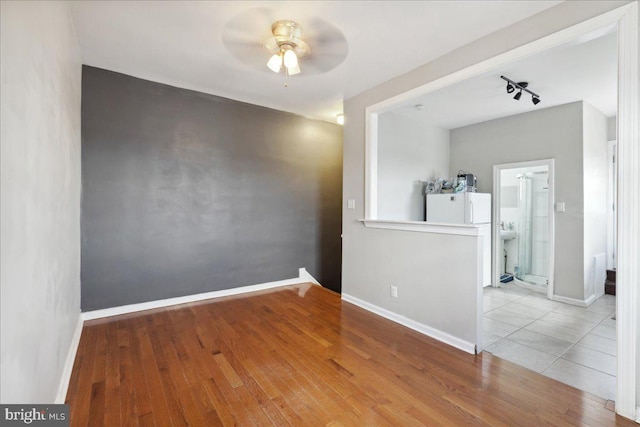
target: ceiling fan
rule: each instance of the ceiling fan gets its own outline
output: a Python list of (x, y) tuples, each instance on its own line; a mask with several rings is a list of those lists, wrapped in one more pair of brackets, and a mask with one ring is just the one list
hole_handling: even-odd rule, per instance
[(245, 11), (231, 19), (223, 28), (223, 43), (232, 55), (245, 64), (255, 69), (278, 73), (284, 69), (286, 76), (300, 75), (315, 75), (325, 73), (335, 68), (345, 60), (348, 52), (347, 40), (339, 29), (320, 18), (300, 16), (298, 20), (281, 19), (281, 12), (266, 8), (253, 8)]
[(269, 52), (273, 54), (267, 63), (267, 67), (278, 74), (283, 67), (285, 71), (288, 75), (294, 75), (300, 73), (299, 59), (309, 55), (310, 51), (309, 45), (302, 39), (302, 27), (297, 23), (291, 20), (280, 20), (272, 24), (272, 29), (273, 37), (268, 40), (264, 46)]

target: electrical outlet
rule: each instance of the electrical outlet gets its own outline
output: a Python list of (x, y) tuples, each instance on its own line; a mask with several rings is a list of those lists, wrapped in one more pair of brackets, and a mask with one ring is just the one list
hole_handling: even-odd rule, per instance
[(393, 284), (390, 288), (390, 291), (391, 297), (396, 298), (398, 298), (398, 290), (397, 286), (393, 286)]

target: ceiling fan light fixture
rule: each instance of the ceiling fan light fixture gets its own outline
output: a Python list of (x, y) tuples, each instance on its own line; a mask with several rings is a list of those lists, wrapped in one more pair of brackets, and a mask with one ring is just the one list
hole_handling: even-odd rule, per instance
[(296, 65), (291, 67), (287, 67), (287, 71), (288, 75), (295, 75), (300, 73), (301, 71), (300, 67), (298, 63), (296, 63)]
[[(300, 73), (299, 59), (309, 55), (310, 51), (308, 44), (301, 39), (302, 33), (302, 27), (294, 21), (288, 20), (281, 20), (272, 24), (272, 31), (273, 37), (268, 40), (264, 46), (268, 51), (274, 54), (269, 62), (273, 61), (273, 67), (268, 65), (270, 69), (277, 73), (281, 70), (283, 65), (285, 67), (288, 75), (294, 75)], [(275, 55), (280, 58), (279, 68), (275, 66)]]
[(279, 73), (282, 67), (282, 56), (278, 53), (272, 56), (267, 63), (267, 67), (276, 73)]
[(298, 67), (298, 59), (294, 51), (290, 49), (286, 49), (285, 51), (284, 49), (284, 65), (289, 69)]

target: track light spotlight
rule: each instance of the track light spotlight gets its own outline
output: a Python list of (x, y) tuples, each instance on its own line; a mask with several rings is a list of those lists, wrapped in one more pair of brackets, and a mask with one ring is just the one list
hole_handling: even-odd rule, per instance
[(528, 89), (528, 82), (523, 81), (519, 82), (516, 82), (505, 76), (501, 76), (499, 77), (507, 82), (506, 90), (509, 95), (516, 90), (518, 91), (513, 97), (514, 100), (521, 100), (522, 92), (524, 91), (528, 93), (532, 96), (532, 101), (534, 105), (537, 105), (540, 101), (539, 95)]

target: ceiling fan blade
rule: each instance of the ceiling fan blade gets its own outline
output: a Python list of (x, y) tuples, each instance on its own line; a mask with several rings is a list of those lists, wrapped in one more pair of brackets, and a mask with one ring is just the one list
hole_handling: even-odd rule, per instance
[(261, 45), (271, 36), (271, 26), (273, 21), (272, 10), (265, 8), (253, 8), (244, 11), (233, 18), (224, 26), (222, 36), (224, 45), (233, 53), (234, 44), (238, 42), (252, 42)]

